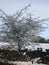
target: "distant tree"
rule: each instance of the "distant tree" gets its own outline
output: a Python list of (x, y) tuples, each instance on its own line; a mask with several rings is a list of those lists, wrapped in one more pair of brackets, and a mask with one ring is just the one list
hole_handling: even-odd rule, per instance
[(47, 41), (43, 38), (42, 37), (39, 41), (39, 43), (45, 43)]
[(43, 21), (48, 20), (46, 19), (42, 19), (42, 20), (37, 17), (38, 18), (35, 18), (33, 17), (31, 12), (29, 12), (28, 8), (31, 6), (29, 5), (19, 11), (12, 15), (8, 15), (4, 12), (2, 12), (4, 11), (0, 9), (0, 12), (3, 14), (0, 14), (0, 19), (3, 23), (0, 31), (1, 37), (2, 38), (4, 42), (9, 42), (10, 44), (14, 44), (15, 43), (18, 47), (18, 49), (19, 51), (24, 44), (29, 44), (27, 43), (32, 42), (32, 39), (34, 43), (33, 37), (34, 38), (36, 36), (38, 36), (45, 28), (44, 24), (43, 26)]
[(48, 40), (47, 38), (46, 43), (49, 43), (49, 39)]

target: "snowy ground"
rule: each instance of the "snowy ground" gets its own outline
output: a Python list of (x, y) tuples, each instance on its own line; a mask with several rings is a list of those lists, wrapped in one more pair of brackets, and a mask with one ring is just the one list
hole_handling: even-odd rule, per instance
[[(33, 63), (33, 64), (32, 63), (31, 61), (26, 62), (22, 61), (24, 62), (18, 61), (11, 61), (8, 63), (14, 63), (15, 65), (46, 65), (48, 64), (38, 64), (34, 62), (38, 59), (35, 59)], [(34, 50), (41, 47), (41, 49), (42, 47), (44, 52), (46, 50), (44, 49), (49, 49), (49, 44), (47, 43), (48, 44), (44, 43), (46, 44), (40, 43), (39, 45), (35, 45), (33, 49), (33, 45), (27, 46), (25, 46), (29, 49)], [(0, 48), (3, 44), (3, 46), (7, 45), (6, 46), (9, 44), (5, 43), (6, 44), (0, 43)]]
[(25, 62), (17, 61), (19, 62), (11, 62), (9, 63), (14, 63), (15, 65), (47, 65), (45, 64), (40, 64), (34, 63), (32, 64), (31, 61)]
[(4, 59), (0, 59), (0, 62), (7, 62), (11, 64), (17, 65), (46, 65), (48, 64), (40, 64), (42, 63), (38, 64), (39, 63), (35, 62), (41, 58), (34, 58), (36, 59), (31, 59), (33, 60), (33, 64), (32, 63), (32, 61), (27, 61), (29, 62), (23, 61), (9, 61)]
[[(32, 60), (27, 62), (23, 61), (24, 62), (20, 61), (11, 61), (8, 63), (14, 63), (14, 65), (46, 65), (48, 64), (41, 64), (43, 63), (38, 64), (37, 62), (40, 58), (41, 57), (33, 59)], [(33, 64), (32, 63), (33, 60)]]
[[(37, 50), (37, 48), (42, 48), (43, 49), (43, 51), (46, 51), (45, 49), (49, 49), (49, 43), (34, 43), (32, 44), (32, 43), (30, 45), (27, 45), (23, 48), (22, 49), (24, 49), (27, 48), (28, 50)], [(7, 48), (8, 46), (11, 46), (7, 43), (0, 42), (0, 48), (4, 47), (3, 48)], [(15, 48), (15, 46), (14, 47)], [(17, 47), (17, 46), (16, 47)], [(17, 48), (16, 48), (17, 49)]]
[(47, 51), (44, 49), (49, 49), (49, 43), (36, 43), (26, 46), (27, 49), (32, 50), (37, 50), (37, 48), (42, 48), (44, 52), (45, 51)]

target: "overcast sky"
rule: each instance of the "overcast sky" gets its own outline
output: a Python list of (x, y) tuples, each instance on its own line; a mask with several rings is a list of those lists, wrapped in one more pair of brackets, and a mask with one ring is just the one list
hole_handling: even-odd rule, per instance
[[(49, 0), (0, 0), (0, 9), (1, 9), (8, 14), (13, 14), (17, 11), (22, 9), (23, 8), (28, 4), (31, 2), (31, 10), (33, 10), (33, 14), (36, 16), (39, 16), (41, 18), (49, 18)], [(42, 37), (49, 38), (49, 24), (48, 27), (45, 31), (45, 32), (42, 33), (44, 34), (41, 34)]]

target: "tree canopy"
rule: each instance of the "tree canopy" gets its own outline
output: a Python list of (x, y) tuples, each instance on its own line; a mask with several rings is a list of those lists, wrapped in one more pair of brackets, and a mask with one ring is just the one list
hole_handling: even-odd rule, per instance
[(19, 51), (21, 48), (24, 44), (28, 44), (30, 42), (34, 42), (33, 39), (34, 37), (39, 35), (39, 34), (47, 27), (43, 26), (43, 21), (46, 21), (48, 19), (41, 19), (37, 17), (38, 18), (35, 18), (33, 17), (31, 12), (28, 12), (28, 8), (31, 6), (29, 5), (19, 11), (12, 15), (7, 15), (4, 11), (0, 9), (0, 12), (3, 14), (0, 14), (0, 20), (3, 22), (1, 28), (0, 32), (1, 36), (0, 36), (4, 42), (9, 42), (10, 44), (14, 44), (15, 43), (18, 47)]

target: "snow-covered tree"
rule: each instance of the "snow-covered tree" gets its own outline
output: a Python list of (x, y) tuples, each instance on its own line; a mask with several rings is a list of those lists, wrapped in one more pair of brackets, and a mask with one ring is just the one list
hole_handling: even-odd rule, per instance
[(3, 40), (3, 41), (8, 42), (11, 44), (15, 44), (14, 43), (18, 46), (18, 50), (22, 49), (21, 48), (24, 44), (28, 44), (29, 42), (33, 42), (33, 39), (34, 37), (39, 35), (45, 28), (44, 24), (43, 26), (43, 21), (47, 20), (48, 19), (44, 19), (40, 20), (38, 17), (36, 18), (33, 17), (31, 12), (29, 12), (28, 8), (31, 6), (29, 5), (19, 11), (12, 15), (8, 15), (4, 12), (2, 12), (4, 11), (0, 9), (0, 14), (1, 12), (0, 16), (0, 20), (4, 23), (2, 23), (0, 33), (2, 35), (0, 35)]

